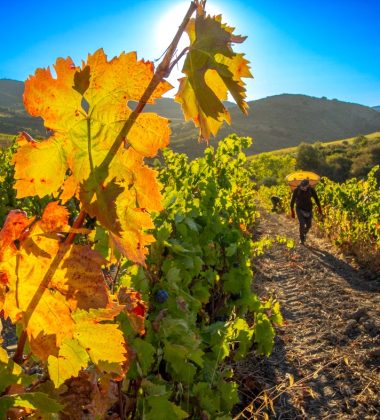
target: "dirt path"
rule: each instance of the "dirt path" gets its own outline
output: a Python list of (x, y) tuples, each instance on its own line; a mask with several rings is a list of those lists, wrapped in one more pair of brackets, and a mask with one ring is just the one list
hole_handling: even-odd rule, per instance
[[(314, 227), (307, 240), (307, 246), (297, 245), (291, 250), (279, 245), (275, 246), (256, 261), (256, 291), (262, 296), (274, 295), (280, 301), (285, 322), (283, 327), (279, 328), (273, 353), (269, 359), (255, 357), (253, 353), (237, 367), (243, 398), (241, 409), (246, 408), (235, 418), (306, 419), (380, 419), (380, 277), (355, 267), (352, 262), (347, 261), (331, 244), (317, 236)], [(263, 214), (259, 229), (261, 235), (284, 235), (298, 240), (297, 222), (282, 215)], [(273, 403), (273, 411), (270, 407), (270, 398)]]

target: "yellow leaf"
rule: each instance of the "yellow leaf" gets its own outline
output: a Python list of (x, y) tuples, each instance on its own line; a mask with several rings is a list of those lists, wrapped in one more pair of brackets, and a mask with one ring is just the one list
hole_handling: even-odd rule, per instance
[(66, 203), (72, 197), (77, 195), (78, 184), (74, 176), (72, 175), (67, 178), (66, 178), (62, 187), (62, 192), (59, 197), (62, 203)]
[(158, 150), (167, 147), (169, 143), (170, 131), (167, 119), (166, 119), (155, 114), (148, 113), (144, 113), (139, 115), (135, 123), (132, 127), (128, 135), (127, 140), (135, 150), (144, 156), (153, 157), (156, 155)]
[(62, 140), (57, 137), (52, 137), (48, 140), (38, 142), (30, 141), (22, 133), (18, 139), (19, 148), (13, 158), (13, 162), (15, 165), (15, 188), (17, 191), (17, 197), (20, 198), (36, 195), (40, 197), (53, 193), (60, 188), (64, 180), (67, 168), (67, 164), (62, 145)]
[(180, 86), (176, 96), (176, 101), (180, 103), (186, 120), (192, 119), (196, 126), (200, 128), (200, 136), (208, 141), (211, 134), (215, 136), (218, 130), (224, 121), (230, 124), (230, 115), (222, 102), (227, 99), (228, 90), (244, 114), (248, 107), (245, 101), (246, 96), (245, 89), (245, 84), (241, 78), (252, 77), (246, 60), (243, 54), (237, 54), (232, 51), (231, 44), (243, 42), (246, 38), (233, 35), (233, 29), (221, 23), (221, 16), (212, 17), (198, 14), (195, 20), (191, 20), (188, 25), (187, 30), (190, 40), (190, 48), (182, 70), (186, 76), (180, 80)]
[(118, 329), (118, 325), (109, 323), (100, 323), (100, 321), (104, 321), (114, 317), (116, 313), (120, 312), (123, 308), (121, 305), (116, 312), (113, 308), (97, 310), (92, 309), (88, 312), (82, 310), (78, 310), (72, 314), (76, 324), (75, 326), (74, 337), (87, 352), (93, 363), (97, 364), (101, 363), (105, 371), (108, 371), (107, 366), (111, 367), (111, 372), (114, 368), (117, 364), (122, 372), (122, 365), (126, 363), (127, 359), (127, 351), (122, 331)]
[(65, 382), (69, 378), (78, 376), (81, 369), (86, 368), (89, 360), (89, 357), (85, 349), (81, 346), (77, 340), (69, 339), (65, 339), (62, 344), (59, 351), (58, 357), (50, 355), (48, 358), (48, 369), (50, 378), (57, 388)]

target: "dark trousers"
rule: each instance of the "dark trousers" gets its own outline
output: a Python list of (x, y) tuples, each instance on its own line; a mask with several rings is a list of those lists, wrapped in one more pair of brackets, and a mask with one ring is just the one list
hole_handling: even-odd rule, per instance
[(306, 235), (310, 229), (312, 224), (312, 211), (308, 212), (311, 216), (306, 218), (301, 209), (297, 208), (296, 207), (297, 218), (298, 216), (299, 224), (300, 239), (303, 243), (304, 239), (305, 241)]

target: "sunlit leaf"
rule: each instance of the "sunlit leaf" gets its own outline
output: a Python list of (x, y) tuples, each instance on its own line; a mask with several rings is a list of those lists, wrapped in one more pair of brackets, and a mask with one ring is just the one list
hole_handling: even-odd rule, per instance
[(64, 383), (68, 379), (72, 377), (76, 377), (81, 369), (86, 367), (89, 361), (89, 357), (85, 349), (81, 346), (77, 340), (71, 339), (65, 339), (60, 347), (58, 357), (52, 356), (52, 355), (48, 357), (48, 368), (50, 377), (57, 388)]
[[(0, 248), (2, 252), (0, 260), (0, 270), (3, 287), (2, 307), (6, 316), (14, 322), (18, 322), (26, 332), (32, 352), (44, 361), (48, 360), (49, 370), (57, 387), (85, 367), (90, 360), (104, 370), (119, 374), (126, 367), (128, 358), (124, 339), (122, 333), (112, 321), (123, 310), (123, 306), (114, 304), (103, 277), (102, 267), (106, 262), (102, 256), (85, 245), (65, 245), (59, 232), (70, 230), (67, 210), (53, 201), (46, 207), (41, 219), (26, 230), (25, 228), (30, 222), (23, 213), (15, 212), (9, 216), (0, 235)], [(107, 346), (107, 342), (113, 342), (113, 347)], [(18, 245), (13, 244), (17, 239)]]
[(191, 119), (200, 130), (200, 137), (208, 140), (211, 134), (215, 136), (218, 130), (224, 121), (230, 124), (230, 115), (223, 103), (227, 98), (227, 93), (230, 92), (240, 109), (245, 113), (248, 107), (246, 101), (245, 84), (241, 78), (252, 77), (248, 67), (248, 63), (243, 54), (234, 53), (231, 47), (231, 43), (242, 43), (246, 38), (233, 35), (233, 29), (221, 23), (221, 16), (212, 17), (199, 14), (196, 18), (191, 20), (186, 29), (190, 39), (190, 48), (182, 70), (186, 77), (181, 79), (180, 86), (175, 100), (180, 103), (186, 120)]
[[(129, 131), (124, 134), (123, 130), (133, 111), (128, 102), (139, 102), (153, 75), (153, 64), (142, 60), (138, 61), (135, 53), (123, 53), (109, 61), (102, 50), (97, 50), (80, 66), (75, 66), (70, 58), (58, 59), (54, 65), (55, 75), (48, 69), (39, 69), (26, 81), (24, 99), (26, 108), (31, 115), (43, 117), (46, 128), (54, 132), (49, 139), (36, 142), (24, 135), (20, 136), (18, 149), (14, 159), (16, 175), (16, 186), (18, 197), (33, 195), (61, 194), (61, 201), (65, 202), (75, 195), (82, 201), (83, 208), (91, 217), (95, 217), (102, 226), (111, 232), (120, 251), (131, 260), (143, 264), (152, 237), (143, 232), (153, 226), (150, 213), (161, 209), (161, 198), (155, 172), (144, 165), (144, 157), (154, 157), (159, 149), (168, 146), (170, 132), (168, 120), (151, 113), (140, 114), (134, 118)], [(164, 81), (159, 83), (148, 102), (152, 103), (172, 87)], [(119, 149), (110, 150), (116, 138), (120, 138)], [(136, 220), (136, 214), (145, 214)], [(122, 142), (128, 150), (122, 148)]]
[(41, 392), (30, 392), (32, 393), (27, 393), (15, 395), (7, 395), (0, 397), (0, 413), (6, 413), (7, 410), (12, 407), (21, 407), (33, 410), (34, 411), (38, 410), (41, 413), (49, 414), (50, 413), (56, 413), (60, 411), (63, 407), (57, 402), (53, 399), (47, 395)]

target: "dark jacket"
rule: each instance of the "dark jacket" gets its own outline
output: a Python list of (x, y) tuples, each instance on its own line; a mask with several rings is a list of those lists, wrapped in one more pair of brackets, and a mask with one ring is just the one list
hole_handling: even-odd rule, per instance
[(295, 204), (297, 209), (298, 208), (309, 212), (312, 211), (312, 202), (311, 198), (314, 198), (316, 204), (320, 209), (320, 202), (316, 193), (314, 189), (309, 186), (306, 191), (302, 190), (299, 186), (293, 192), (290, 205), (291, 209), (293, 209)]

